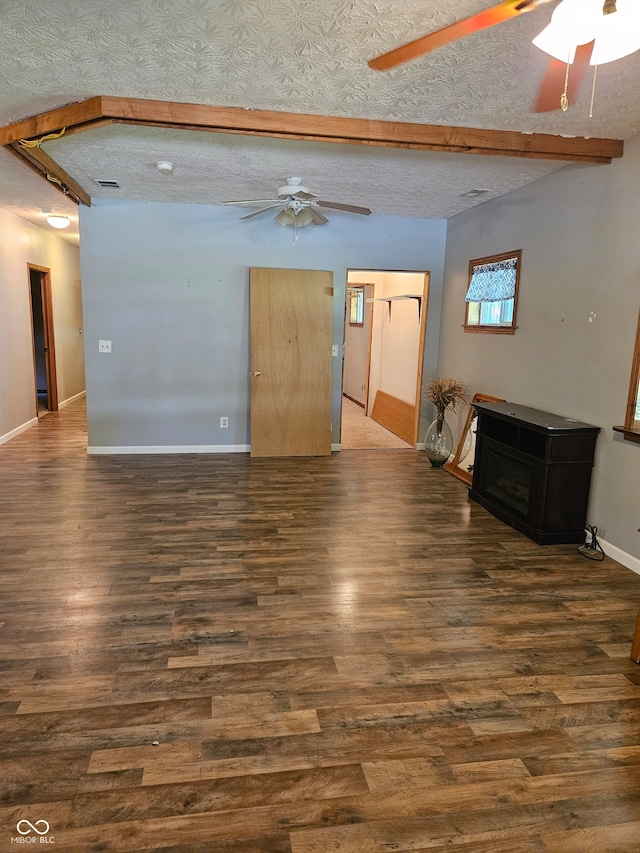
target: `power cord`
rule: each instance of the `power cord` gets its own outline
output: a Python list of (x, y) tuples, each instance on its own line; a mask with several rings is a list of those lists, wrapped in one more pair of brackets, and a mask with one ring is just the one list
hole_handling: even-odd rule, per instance
[(590, 540), (579, 546), (577, 550), (582, 555), (592, 560), (603, 561), (606, 555), (597, 539), (597, 527), (590, 525), (586, 525), (585, 530), (590, 537)]

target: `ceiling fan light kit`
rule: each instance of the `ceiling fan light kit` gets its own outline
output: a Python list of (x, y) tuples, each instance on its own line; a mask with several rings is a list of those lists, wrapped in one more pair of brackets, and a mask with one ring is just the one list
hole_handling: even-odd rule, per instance
[(605, 15), (599, 18), (597, 34), (591, 60), (591, 65), (599, 65), (614, 61), (640, 50), (640, 4), (635, 0), (616, 0), (617, 13)]
[(367, 208), (319, 199), (317, 195), (311, 192), (308, 187), (303, 186), (301, 177), (290, 176), (285, 179), (286, 183), (277, 189), (277, 199), (238, 200), (221, 202), (225, 205), (266, 205), (239, 218), (242, 220), (249, 219), (268, 211), (281, 208), (274, 218), (280, 225), (294, 227), (294, 241), (298, 228), (311, 224), (320, 225), (328, 224), (329, 220), (320, 212), (319, 207), (323, 207), (364, 215), (368, 215), (372, 212)]
[(284, 226), (288, 226), (303, 227), (312, 223), (313, 219), (310, 212), (304, 208), (297, 210), (291, 207), (287, 207), (278, 213), (275, 217), (275, 221)]
[(593, 40), (590, 36), (594, 23), (591, 16), (584, 14), (589, 0), (578, 0), (579, 6), (572, 5), (572, 0), (565, 0), (554, 10), (550, 22), (532, 41), (535, 46), (552, 57), (564, 63), (573, 64), (575, 57), (576, 49), (579, 44), (585, 44)]
[(616, 0), (609, 13), (603, 0), (562, 0), (553, 13), (549, 25), (532, 41), (535, 46), (562, 62), (573, 63), (577, 46), (595, 42), (589, 63), (594, 66), (617, 60), (640, 49), (640, 4), (635, 0)]
[[(578, 53), (580, 67), (576, 75), (579, 84), (583, 74), (582, 66), (587, 63), (596, 66), (622, 58), (640, 49), (640, 0), (560, 0), (552, 15), (551, 22), (533, 41), (534, 45), (548, 54), (554, 59), (567, 65), (564, 91), (551, 108), (549, 105), (558, 75), (548, 69), (542, 84), (535, 110), (540, 112), (567, 107), (568, 66), (574, 63)], [(388, 70), (424, 55), (446, 44), (505, 22), (525, 12), (529, 12), (555, 0), (503, 0), (503, 2), (391, 50), (370, 60), (368, 64), (373, 70)], [(593, 106), (595, 83), (594, 76), (591, 110)]]

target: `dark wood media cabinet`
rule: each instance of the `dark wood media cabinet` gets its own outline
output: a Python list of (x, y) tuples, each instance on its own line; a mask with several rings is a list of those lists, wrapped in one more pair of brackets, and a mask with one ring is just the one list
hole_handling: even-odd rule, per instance
[(476, 402), (473, 406), (478, 412), (473, 480), (468, 496), (497, 517), (539, 544), (584, 543), (586, 517), (596, 440), (601, 428), (513, 403), (492, 403)]

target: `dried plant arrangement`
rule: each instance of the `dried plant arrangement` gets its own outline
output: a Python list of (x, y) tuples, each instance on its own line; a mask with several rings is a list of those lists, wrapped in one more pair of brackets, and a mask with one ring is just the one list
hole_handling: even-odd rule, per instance
[(466, 398), (466, 386), (457, 379), (447, 378), (442, 379), (435, 380), (423, 387), (423, 399), (431, 402), (436, 407), (439, 416), (444, 416), (445, 411), (450, 410), (455, 413), (457, 404)]

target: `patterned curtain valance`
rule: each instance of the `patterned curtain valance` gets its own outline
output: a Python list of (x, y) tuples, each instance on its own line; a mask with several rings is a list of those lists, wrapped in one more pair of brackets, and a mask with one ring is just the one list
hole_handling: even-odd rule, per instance
[(465, 302), (493, 302), (513, 298), (515, 294), (517, 258), (514, 257), (494, 263), (483, 264), (473, 267), (473, 271), (467, 294), (465, 298)]

